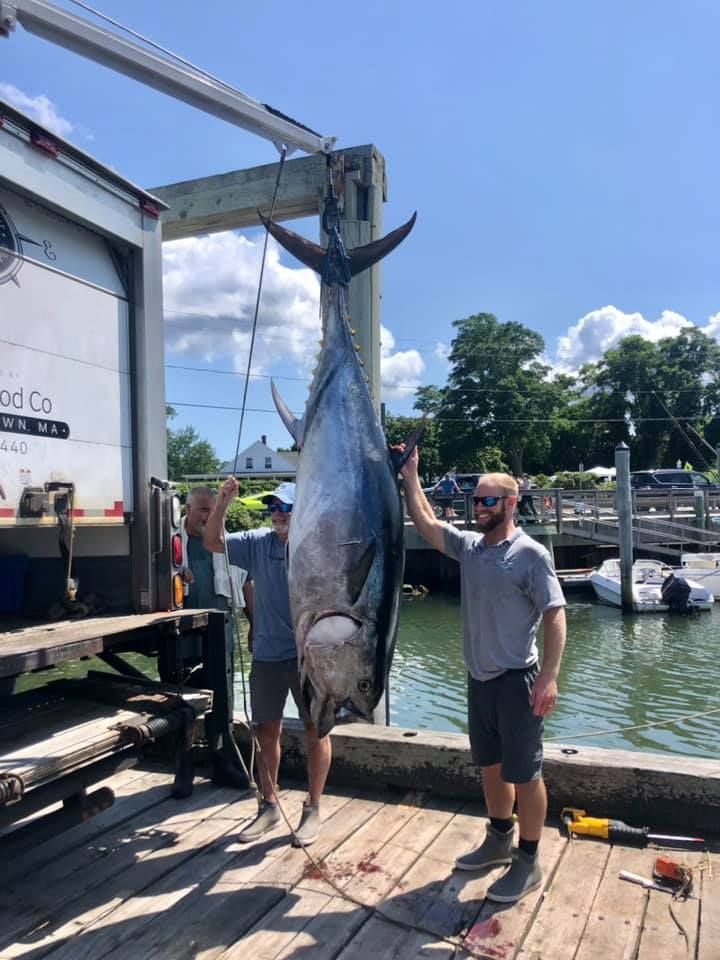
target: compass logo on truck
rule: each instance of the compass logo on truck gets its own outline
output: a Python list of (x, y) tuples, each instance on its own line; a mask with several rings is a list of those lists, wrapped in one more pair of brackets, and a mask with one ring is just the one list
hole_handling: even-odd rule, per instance
[(17, 284), (16, 276), (22, 265), (22, 244), (17, 231), (7, 211), (0, 204), (0, 285), (13, 280)]

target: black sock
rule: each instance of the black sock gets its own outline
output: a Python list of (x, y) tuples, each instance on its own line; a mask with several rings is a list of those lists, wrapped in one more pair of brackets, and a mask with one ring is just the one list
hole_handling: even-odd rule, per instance
[(510, 832), (513, 828), (514, 822), (512, 818), (505, 819), (490, 817), (490, 825), (499, 832), (504, 833)]
[(518, 845), (519, 849), (531, 856), (535, 856), (537, 852), (539, 841), (530, 841), (520, 837)]

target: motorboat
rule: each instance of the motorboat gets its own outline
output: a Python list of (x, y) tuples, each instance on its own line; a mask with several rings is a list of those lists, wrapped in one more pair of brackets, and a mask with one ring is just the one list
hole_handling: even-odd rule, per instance
[[(666, 564), (655, 560), (638, 560), (633, 563), (632, 573), (633, 587), (633, 609), (636, 613), (677, 611), (710, 610), (714, 602), (713, 593), (705, 586), (688, 578), (683, 571), (674, 570)], [(604, 561), (590, 576), (590, 582), (597, 597), (601, 602), (621, 608), (621, 575), (619, 558), (612, 558)]]
[(681, 568), (675, 568), (675, 573), (684, 577), (691, 577), (693, 581), (706, 587), (716, 599), (720, 599), (720, 553), (714, 552), (707, 553), (682, 553), (681, 558)]

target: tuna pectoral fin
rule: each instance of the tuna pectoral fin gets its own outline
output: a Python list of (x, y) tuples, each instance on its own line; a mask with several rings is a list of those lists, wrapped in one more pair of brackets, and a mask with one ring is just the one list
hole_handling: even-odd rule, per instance
[(280, 395), (273, 381), (271, 381), (271, 389), (274, 402), (280, 417), (289, 432), (295, 441), (299, 448), (302, 447), (304, 432), (304, 419), (298, 420), (293, 414), (287, 406)]
[(376, 554), (376, 542), (372, 540), (366, 543), (346, 544), (349, 549), (343, 564), (343, 571), (345, 575), (348, 599), (351, 606), (356, 603), (365, 585)]
[(408, 459), (414, 449), (422, 440), (427, 428), (427, 419), (424, 417), (416, 431), (406, 440), (402, 451), (388, 444), (390, 457), (396, 472), (399, 472)]

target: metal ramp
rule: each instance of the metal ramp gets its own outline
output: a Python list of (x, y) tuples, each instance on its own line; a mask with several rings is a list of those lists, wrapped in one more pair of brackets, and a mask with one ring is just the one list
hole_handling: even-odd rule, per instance
[[(632, 520), (633, 546), (635, 550), (644, 549), (679, 561), (682, 553), (691, 550), (714, 548), (720, 547), (720, 530), (707, 530), (690, 523), (681, 523), (675, 520), (634, 516)], [(563, 526), (565, 531), (586, 540), (608, 544), (619, 544), (618, 521), (616, 517), (598, 518), (580, 516), (571, 518), (563, 517)]]

